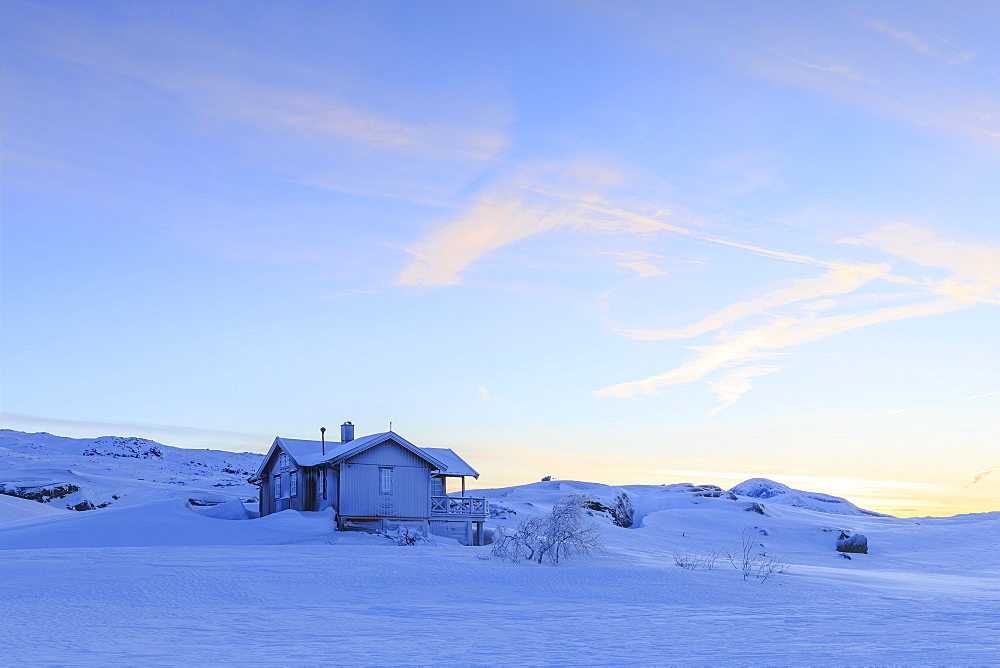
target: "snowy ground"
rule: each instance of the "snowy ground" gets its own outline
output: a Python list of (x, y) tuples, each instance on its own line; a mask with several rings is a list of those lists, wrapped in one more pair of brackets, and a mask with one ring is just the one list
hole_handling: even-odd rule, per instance
[(672, 553), (679, 544), (694, 552), (711, 545), (736, 549), (739, 537), (732, 534), (746, 511), (696, 507), (653, 512), (639, 529), (623, 529), (602, 523), (606, 550), (591, 559), (576, 558), (555, 566), (480, 560), (490, 549), (452, 545), (399, 547), (380, 537), (332, 532), (330, 514), (286, 512), (256, 520), (212, 519), (176, 500), (123, 509), (61, 514), (5, 523), (0, 530), (3, 570), (0, 595), (6, 609), (3, 657), (5, 664), (219, 664), (223, 663), (460, 664), (633, 664), (638, 663), (995, 665), (998, 661), (997, 516), (982, 515), (930, 520), (851, 518), (852, 527), (869, 535), (873, 553), (848, 560), (836, 556), (823, 529), (812, 511), (777, 508), (749, 523), (784, 537), (769, 544), (786, 549), (790, 570), (765, 581), (745, 580), (727, 563), (714, 570), (686, 570), (676, 566)]
[(846, 571), (807, 570), (760, 584), (740, 581), (733, 572), (689, 572), (669, 564), (638, 563), (612, 554), (553, 567), (478, 561), (468, 554), (479, 550), (314, 545), (292, 546), (124, 548), (18, 551), (4, 555), (3, 599), (7, 610), (5, 664), (194, 664), (219, 663), (312, 664), (647, 664), (651, 663), (805, 665), (991, 665), (997, 663), (996, 604), (981, 579), (954, 575), (922, 577), (891, 572), (857, 577)]
[[(635, 502), (637, 527), (616, 528), (602, 512), (586, 518), (600, 525), (604, 549), (591, 558), (575, 557), (555, 566), (484, 559), (491, 547), (464, 547), (440, 538), (436, 545), (402, 547), (381, 536), (333, 532), (333, 514), (286, 512), (250, 520), (239, 499), (214, 507), (193, 507), (183, 496), (79, 512), (0, 495), (0, 600), (5, 605), (0, 650), (3, 665), (428, 664), (632, 665), (636, 664), (761, 665), (1000, 665), (1000, 513), (940, 518), (897, 518), (866, 515), (851, 505), (820, 499), (824, 512), (799, 506), (803, 493), (762, 486), (763, 497), (699, 496), (705, 491), (686, 485), (616, 487), (560, 481), (485, 491), (502, 516), (490, 523), (511, 525), (577, 490), (591, 494), (607, 505), (624, 488)], [(738, 553), (743, 531), (767, 554), (780, 556), (790, 569), (766, 580), (746, 579), (722, 557), (712, 570), (679, 568), (675, 555), (694, 558), (722, 550)], [(843, 559), (833, 547), (841, 532), (867, 535), (871, 552)], [(764, 516), (746, 509), (755, 500), (764, 504)]]

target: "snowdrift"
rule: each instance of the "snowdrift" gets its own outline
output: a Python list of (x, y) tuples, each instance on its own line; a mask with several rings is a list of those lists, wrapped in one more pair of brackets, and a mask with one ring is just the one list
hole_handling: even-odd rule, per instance
[(54, 515), (66, 515), (69, 511), (27, 499), (4, 495), (0, 495), (0, 524), (26, 520), (30, 521), (45, 517), (50, 517)]
[(286, 511), (250, 521), (244, 511), (243, 521), (234, 521), (238, 509), (231, 505), (199, 508), (177, 499), (130, 507), (109, 509), (99, 512), (77, 513), (65, 511), (43, 517), (34, 522), (0, 523), (0, 549), (140, 547), (305, 544), (350, 543), (390, 544), (385, 538), (356, 533), (339, 533), (334, 531), (334, 516), (332, 512), (301, 513), (294, 511)]

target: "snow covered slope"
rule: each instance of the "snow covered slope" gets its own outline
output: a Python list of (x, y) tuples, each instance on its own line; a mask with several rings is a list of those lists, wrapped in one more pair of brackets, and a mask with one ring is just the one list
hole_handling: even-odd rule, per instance
[[(213, 665), (217, 664), (476, 665), (995, 665), (997, 654), (1000, 513), (937, 518), (894, 518), (859, 514), (837, 515), (689, 484), (617, 487), (576, 481), (555, 481), (485, 491), (499, 511), (490, 528), (548, 512), (555, 502), (573, 493), (588, 495), (589, 517), (600, 529), (604, 548), (591, 557), (573, 557), (556, 566), (505, 562), (489, 557), (491, 547), (462, 547), (448, 541), (402, 548), (383, 537), (334, 531), (333, 513), (285, 511), (259, 519), (244, 519), (239, 502), (202, 508), (176, 499), (88, 512), (53, 511), (41, 516), (0, 522), (0, 601), (19, 614), (5, 617), (4, 661), (13, 665)], [(765, 580), (743, 578), (724, 553), (738, 556), (745, 536), (753, 548), (780, 559), (789, 569)], [(633, 528), (617, 527), (603, 508), (624, 492), (636, 508)], [(833, 547), (842, 532), (866, 534), (871, 551), (845, 559)]]
[[(256, 493), (244, 480), (262, 455), (179, 449), (136, 438), (73, 439), (0, 430), (0, 484), (37, 500), (0, 495), (0, 597), (6, 608), (3, 658), (10, 665), (213, 665), (217, 664), (508, 665), (997, 665), (1000, 610), (1000, 512), (941, 518), (894, 518), (865, 511), (842, 499), (754, 479), (728, 490), (709, 485), (612, 486), (578, 481), (549, 481), (469, 493), (492, 501), (488, 535), (550, 511), (557, 501), (575, 493), (585, 504), (585, 521), (599, 527), (603, 548), (590, 557), (572, 557), (556, 566), (506, 562), (490, 557), (491, 547), (462, 547), (448, 540), (405, 548), (382, 536), (335, 531), (334, 513), (285, 511), (254, 520), (242, 502)], [(784, 567), (768, 577), (745, 577), (740, 565), (744, 549), (763, 555)], [(835, 549), (839, 537), (866, 535), (869, 553), (844, 556)], [(633, 508), (632, 527), (617, 526), (610, 508), (625, 497)], [(87, 502), (105, 508), (74, 513), (64, 507)], [(224, 502), (210, 506), (194, 505), (191, 498)]]
[(22, 520), (34, 520), (55, 515), (65, 515), (70, 511), (32, 500), (6, 495), (0, 495), (0, 523), (12, 522)]
[(825, 494), (793, 489), (781, 483), (762, 478), (752, 478), (733, 487), (730, 491), (740, 497), (766, 500), (770, 503), (776, 503), (833, 514), (850, 515), (886, 516), (887, 515), (860, 508), (844, 498)]
[(0, 493), (42, 502), (53, 507), (81, 510), (131, 505), (169, 499), (194, 499), (209, 502), (222, 502), (237, 498), (246, 501), (256, 499), (257, 489), (246, 481), (264, 456), (259, 454), (177, 448), (141, 438), (109, 436), (92, 439), (73, 439), (45, 433), (27, 433), (4, 429), (0, 431)]

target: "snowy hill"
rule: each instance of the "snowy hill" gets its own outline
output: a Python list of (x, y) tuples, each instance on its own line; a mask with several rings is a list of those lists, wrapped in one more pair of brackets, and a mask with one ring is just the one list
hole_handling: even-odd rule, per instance
[[(406, 548), (383, 536), (335, 531), (334, 513), (285, 511), (254, 520), (241, 501), (253, 493), (243, 480), (262, 455), (176, 449), (141, 439), (74, 439), (0, 431), (0, 481), (38, 491), (72, 484), (80, 489), (46, 502), (0, 495), (1, 600), (18, 615), (7, 615), (4, 657), (9, 664), (42, 665), (370, 664), (551, 665), (719, 664), (724, 665), (986, 665), (996, 663), (997, 580), (1000, 576), (1000, 512), (941, 518), (899, 518), (875, 515), (841, 500), (755, 479), (727, 491), (710, 485), (611, 486), (577, 481), (550, 481), (472, 492), (491, 500), (490, 534), (549, 512), (558, 501), (576, 493), (585, 506), (584, 520), (597, 526), (603, 548), (589, 557), (576, 556), (555, 566), (506, 562), (490, 556), (492, 546), (464, 547), (446, 539)], [(771, 578), (744, 578), (739, 567), (743, 546), (786, 567)], [(869, 553), (844, 556), (835, 549), (839, 536), (865, 534)], [(632, 527), (617, 526), (609, 508), (624, 496), (634, 508)], [(71, 512), (65, 506), (80, 499), (113, 503), (95, 512)], [(227, 503), (198, 507), (187, 500), (205, 494)]]
[(170, 499), (192, 499), (208, 503), (223, 502), (235, 499), (250, 501), (256, 499), (257, 488), (246, 482), (264, 456), (259, 454), (177, 448), (141, 438), (109, 436), (92, 439), (75, 439), (44, 433), (27, 433), (4, 429), (0, 433), (0, 494), (38, 501), (60, 509), (87, 510), (112, 506), (119, 507)]
[(860, 508), (844, 498), (825, 494), (793, 489), (781, 483), (762, 478), (752, 478), (737, 485), (729, 490), (734, 494), (740, 497), (766, 500), (770, 503), (775, 503), (813, 510), (819, 512), (844, 515), (862, 515), (887, 517), (888, 515)]

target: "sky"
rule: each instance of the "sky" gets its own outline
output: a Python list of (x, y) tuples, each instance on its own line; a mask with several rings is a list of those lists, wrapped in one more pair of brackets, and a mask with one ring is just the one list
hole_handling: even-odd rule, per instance
[(392, 429), (418, 445), (455, 448), (481, 472), (480, 488), (526, 483), (547, 475), (615, 484), (712, 483), (728, 487), (749, 477), (766, 477), (901, 516), (942, 515), (1000, 509), (1000, 220), (1000, 5), (994, 2), (475, 2), (40, 2), (2, 1), (2, 426), (72, 436), (137, 435), (173, 445), (264, 452), (275, 436), (311, 439), (349, 419), (362, 435)]

